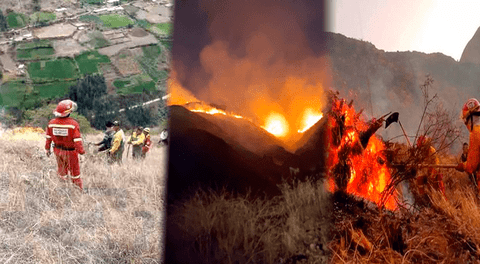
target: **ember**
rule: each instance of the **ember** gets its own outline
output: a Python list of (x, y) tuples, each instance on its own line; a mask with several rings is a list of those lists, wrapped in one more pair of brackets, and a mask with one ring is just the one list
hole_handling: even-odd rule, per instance
[[(356, 113), (351, 104), (347, 104), (342, 100), (335, 99), (329, 119), (329, 127), (327, 135), (327, 141), (329, 142), (327, 164), (329, 171), (328, 179), (330, 191), (343, 190), (349, 193), (374, 202), (378, 205), (385, 205), (386, 209), (394, 210), (397, 206), (393, 195), (389, 196), (386, 201), (382, 202), (382, 193), (390, 180), (390, 172), (386, 164), (378, 162), (378, 160), (385, 160), (385, 155), (383, 151), (385, 147), (384, 143), (376, 136), (372, 135), (365, 140), (362, 137), (371, 126), (362, 119), (360, 115)], [(364, 145), (364, 140), (366, 143), (366, 148)]]

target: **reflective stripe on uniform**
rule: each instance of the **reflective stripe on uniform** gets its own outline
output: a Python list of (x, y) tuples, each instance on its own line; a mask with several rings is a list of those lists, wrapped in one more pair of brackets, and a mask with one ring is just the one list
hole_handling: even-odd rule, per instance
[(53, 124), (49, 124), (48, 127), (54, 128), (52, 127), (61, 128), (68, 128), (75, 129), (75, 126), (73, 125), (69, 125)]
[(72, 140), (75, 142), (82, 141), (82, 138), (76, 138)]
[(45, 138), (50, 138), (52, 137), (48, 135), (44, 135), (47, 137)]
[(71, 179), (76, 179), (80, 178), (80, 175), (76, 175), (78, 176), (70, 176)]

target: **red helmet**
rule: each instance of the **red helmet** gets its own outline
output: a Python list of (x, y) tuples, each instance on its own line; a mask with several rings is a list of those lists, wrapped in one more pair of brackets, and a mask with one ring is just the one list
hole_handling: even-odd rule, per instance
[(427, 137), (423, 135), (421, 136), (419, 136), (417, 140), (417, 147), (419, 147), (425, 144), (430, 142), (430, 138)]
[(56, 108), (53, 113), (54, 113), (55, 116), (60, 117), (65, 117), (69, 115), (69, 114), (77, 109), (77, 104), (74, 102), (70, 100), (64, 100), (60, 102), (59, 102)]
[(462, 120), (466, 123), (467, 119), (472, 113), (476, 112), (480, 112), (480, 105), (479, 101), (473, 98), (471, 98), (465, 103), (462, 109), (462, 117), (461, 115)]

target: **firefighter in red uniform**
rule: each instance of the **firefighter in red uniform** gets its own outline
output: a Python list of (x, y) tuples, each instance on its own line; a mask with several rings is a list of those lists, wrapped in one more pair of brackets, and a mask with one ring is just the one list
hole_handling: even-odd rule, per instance
[(150, 130), (149, 128), (145, 128), (143, 131), (145, 137), (142, 149), (142, 153), (141, 157), (144, 158), (146, 157), (146, 153), (150, 150), (152, 142), (151, 143), (150, 133), (149, 135)]
[(85, 151), (83, 147), (82, 140), (77, 121), (69, 117), (70, 113), (76, 110), (77, 104), (70, 100), (62, 100), (57, 106), (54, 112), (55, 118), (49, 121), (46, 131), (46, 142), (45, 147), (47, 156), (51, 155), (50, 147), (53, 140), (54, 146), (54, 153), (56, 157), (58, 168), (57, 173), (61, 179), (66, 180), (65, 176), (69, 173), (73, 183), (79, 187), (83, 192), (83, 183), (80, 177), (80, 171), (78, 154), (84, 155)]

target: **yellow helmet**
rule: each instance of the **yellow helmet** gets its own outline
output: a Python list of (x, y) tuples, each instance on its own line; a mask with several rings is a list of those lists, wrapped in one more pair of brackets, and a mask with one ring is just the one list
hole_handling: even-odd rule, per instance
[(148, 128), (144, 128), (143, 131), (149, 133), (150, 131), (150, 129)]

